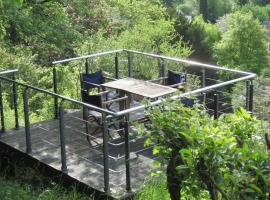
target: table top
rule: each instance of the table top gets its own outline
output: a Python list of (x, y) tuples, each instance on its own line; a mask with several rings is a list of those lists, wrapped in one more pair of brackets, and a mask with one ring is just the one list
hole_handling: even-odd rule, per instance
[(140, 80), (132, 78), (123, 78), (125, 79), (120, 79), (115, 81), (109, 82), (102, 84), (102, 86), (114, 89), (122, 90), (127, 92), (145, 97), (151, 98), (155, 98), (167, 95), (177, 91), (178, 90), (170, 87), (157, 84), (148, 81)]

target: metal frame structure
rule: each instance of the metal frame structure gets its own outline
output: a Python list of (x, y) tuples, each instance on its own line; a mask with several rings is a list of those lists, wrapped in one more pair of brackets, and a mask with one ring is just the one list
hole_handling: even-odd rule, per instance
[[(202, 78), (202, 87), (197, 89), (179, 94), (170, 97), (173, 101), (191, 95), (205, 93), (209, 91), (215, 91), (216, 89), (242, 81), (246, 81), (246, 106), (247, 110), (252, 111), (253, 105), (253, 85), (252, 81), (256, 76), (256, 74), (218, 66), (205, 64), (193, 61), (148, 53), (138, 51), (123, 49), (119, 50), (109, 51), (73, 58), (71, 58), (53, 62), (53, 92), (36, 87), (23, 83), (17, 81), (15, 75), (18, 71), (17, 69), (0, 72), (0, 104), (1, 126), (2, 132), (5, 132), (5, 127), (2, 91), (2, 85), (1, 83), (5, 81), (12, 84), (13, 100), (15, 116), (15, 128), (19, 129), (17, 101), (17, 87), (21, 87), (24, 89), (23, 95), (26, 144), (27, 147), (26, 152), (30, 155), (32, 151), (28, 104), (28, 96), (29, 90), (31, 90), (48, 95), (54, 98), (54, 115), (55, 119), (59, 119), (59, 128), (61, 152), (62, 170), (64, 173), (68, 173), (68, 167), (66, 161), (65, 129), (64, 122), (64, 109), (63, 102), (70, 102), (83, 107), (95, 110), (96, 111), (102, 113), (103, 129), (103, 151), (104, 181), (104, 192), (109, 195), (110, 191), (109, 184), (110, 184), (108, 146), (109, 139), (108, 132), (108, 124), (110, 119), (122, 116), (125, 119), (124, 124), (124, 131), (126, 178), (126, 191), (131, 192), (132, 187), (130, 177), (130, 156), (129, 131), (130, 121), (127, 115), (133, 112), (161, 104), (165, 100), (163, 99), (156, 100), (146, 105), (141, 105), (115, 112), (88, 104), (81, 102), (81, 101), (66, 97), (58, 93), (57, 66), (59, 64), (66, 64), (73, 61), (80, 60), (85, 60), (85, 73), (89, 73), (89, 59), (91, 58), (109, 55), (115, 55), (114, 63), (115, 71), (115, 78), (119, 79), (119, 55), (123, 53), (127, 54), (128, 68), (128, 77), (132, 77), (133, 73), (132, 66), (132, 55), (135, 54), (155, 58), (159, 60), (166, 60), (178, 63), (195, 66), (200, 69)], [(206, 69), (229, 72), (240, 76), (240, 77), (208, 86), (207, 87), (205, 82), (206, 78)], [(214, 93), (214, 117), (217, 119), (219, 115), (219, 97), (218, 93)], [(4, 76), (12, 73), (12, 79)], [(162, 64), (162, 71), (161, 76), (165, 71), (164, 66)]]

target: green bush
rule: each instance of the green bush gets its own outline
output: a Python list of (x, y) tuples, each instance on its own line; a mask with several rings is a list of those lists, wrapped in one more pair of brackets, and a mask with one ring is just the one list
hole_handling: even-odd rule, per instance
[(238, 11), (227, 16), (226, 21), (226, 26), (227, 30), (222, 34), (222, 39), (216, 43), (214, 50), (214, 56), (216, 60), (219, 65), (227, 66), (257, 73), (259, 73), (265, 68), (269, 67), (269, 57), (267, 49), (267, 39), (265, 30), (262, 27), (257, 19), (254, 19), (252, 13), (246, 13)]

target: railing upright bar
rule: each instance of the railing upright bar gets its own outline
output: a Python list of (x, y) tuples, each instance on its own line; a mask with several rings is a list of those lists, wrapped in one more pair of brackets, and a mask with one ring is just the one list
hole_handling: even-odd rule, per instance
[(250, 85), (249, 87), (250, 83), (250, 80), (247, 80), (246, 83), (246, 106), (245, 104), (246, 110), (249, 110), (249, 93)]
[(85, 59), (85, 73), (88, 74), (89, 74), (89, 64), (88, 59)]
[(119, 79), (119, 61), (118, 57), (119, 53), (116, 53), (115, 58), (115, 78), (118, 79)]
[(27, 87), (24, 91), (23, 96), (24, 113), (25, 128), (26, 144), (26, 152), (27, 154), (31, 154), (32, 152), (31, 136), (30, 131), (30, 122), (29, 117), (28, 100), (28, 89)]
[(19, 129), (18, 108), (18, 98), (17, 93), (16, 80), (15, 73), (12, 73), (12, 80), (14, 81), (12, 85), (13, 95), (14, 112), (15, 118), (15, 129)]
[(201, 85), (203, 89), (206, 85), (206, 72), (205, 68), (202, 68), (201, 73), (202, 71), (202, 76)]
[(132, 77), (132, 63), (131, 52), (128, 52), (128, 77)]
[(109, 192), (109, 168), (108, 145), (108, 128), (107, 121), (105, 117), (103, 117), (103, 156), (104, 172), (104, 190), (107, 195)]
[(254, 86), (252, 82), (253, 81), (250, 81), (249, 88), (249, 104), (248, 108), (249, 106), (249, 111), (252, 112), (253, 112), (253, 90)]
[[(53, 89), (55, 94), (59, 93), (58, 92), (57, 83), (57, 76), (56, 67), (54, 64), (53, 69)], [(59, 116), (58, 110), (58, 106), (59, 108), (58, 103), (58, 99), (55, 95), (54, 97), (54, 115), (55, 119), (58, 119), (58, 114)]]
[(5, 123), (4, 114), (3, 99), (3, 97), (2, 84), (0, 81), (0, 108), (1, 122), (1, 131), (2, 133), (5, 132)]
[(131, 187), (130, 172), (130, 151), (129, 134), (129, 122), (127, 121), (126, 120), (124, 125), (125, 135), (125, 157), (126, 173), (126, 188), (127, 192), (130, 192), (131, 191)]
[(62, 104), (60, 104), (59, 111), (59, 121), (60, 137), (61, 154), (61, 160), (62, 166), (61, 168), (63, 173), (67, 173), (68, 172), (66, 158), (66, 149), (65, 136), (64, 119), (64, 108)]
[(214, 95), (214, 119), (218, 119), (219, 113), (219, 95), (220, 94), (216, 93)]

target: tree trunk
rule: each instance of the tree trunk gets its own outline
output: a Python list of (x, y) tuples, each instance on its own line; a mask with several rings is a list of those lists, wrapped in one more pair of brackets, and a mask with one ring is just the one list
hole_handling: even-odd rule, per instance
[(210, 176), (208, 172), (207, 166), (205, 166), (204, 159), (202, 158), (201, 157), (197, 165), (198, 172), (201, 179), (203, 181), (207, 187), (208, 191), (209, 191), (211, 200), (218, 200), (218, 194), (216, 189), (210, 178)]
[(270, 150), (270, 141), (268, 133), (266, 133), (265, 136), (266, 145), (268, 150)]
[(177, 174), (176, 167), (182, 164), (183, 164), (183, 162), (178, 152), (178, 151), (173, 150), (170, 161), (169, 162), (167, 168), (167, 187), (169, 191), (171, 200), (180, 200), (181, 198), (181, 189), (182, 179)]
[(205, 21), (208, 20), (208, 9), (207, 0), (200, 0), (200, 12), (203, 16), (203, 18)]

